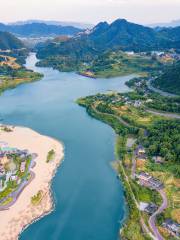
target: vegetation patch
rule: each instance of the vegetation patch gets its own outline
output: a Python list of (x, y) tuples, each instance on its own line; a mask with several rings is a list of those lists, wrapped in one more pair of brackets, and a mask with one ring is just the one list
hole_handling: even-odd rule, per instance
[(55, 156), (55, 152), (54, 149), (52, 149), (48, 152), (46, 162), (48, 163), (53, 160)]
[(31, 201), (32, 205), (36, 206), (40, 204), (42, 200), (43, 196), (43, 191), (41, 190), (39, 190), (37, 194), (31, 197)]

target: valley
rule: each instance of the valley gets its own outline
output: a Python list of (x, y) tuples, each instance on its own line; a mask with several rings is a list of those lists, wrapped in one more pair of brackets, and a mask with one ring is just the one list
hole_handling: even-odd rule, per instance
[[(117, 19), (111, 23), (101, 22), (90, 29), (85, 29), (42, 22), (32, 22), (16, 25), (0, 24), (0, 102), (1, 142), (0, 149), (1, 153), (0, 204), (1, 215), (6, 210), (3, 233), (8, 225), (4, 239), (31, 239), (35, 240), (44, 239), (81, 239), (106, 240), (119, 238), (123, 240), (174, 240), (180, 238), (180, 150), (180, 44), (180, 27), (151, 28), (122, 19)], [(9, 145), (8, 139), (16, 133), (16, 126), (23, 126), (34, 129), (42, 134), (52, 137), (63, 143), (61, 157), (57, 159), (54, 144), (39, 152), (38, 143), (24, 151), (19, 144), (23, 145), (31, 136), (24, 132), (16, 140), (12, 140), (13, 146)], [(42, 166), (35, 179), (33, 172), (38, 164), (33, 154), (33, 149), (41, 155)], [(22, 200), (21, 213), (17, 212), (19, 196), (26, 199), (26, 204)], [(58, 167), (63, 155), (63, 144), (65, 148), (65, 160), (59, 170)], [(16, 211), (16, 219), (11, 219), (10, 210)], [(41, 175), (43, 180), (43, 186), (39, 184)], [(25, 197), (26, 189), (31, 189)], [(21, 154), (27, 153), (22, 159)], [(27, 204), (27, 211), (23, 207)], [(46, 166), (53, 165), (52, 169)]]

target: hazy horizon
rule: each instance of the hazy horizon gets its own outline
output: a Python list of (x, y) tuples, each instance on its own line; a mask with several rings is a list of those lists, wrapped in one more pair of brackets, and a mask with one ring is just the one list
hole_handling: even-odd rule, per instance
[(24, 21), (31, 19), (44, 20), (57, 21), (80, 22), (95, 24), (101, 21), (106, 21), (111, 22), (118, 18), (124, 18), (130, 21), (143, 24), (151, 24), (155, 23), (168, 22), (180, 19), (179, 11), (180, 7), (180, 0), (153, 0), (149, 1), (141, 0), (91, 0), (90, 2), (87, 0), (44, 0), (46, 1), (40, 0), (13, 0), (7, 0), (1, 3), (1, 9), (0, 22), (9, 23), (9, 22)]

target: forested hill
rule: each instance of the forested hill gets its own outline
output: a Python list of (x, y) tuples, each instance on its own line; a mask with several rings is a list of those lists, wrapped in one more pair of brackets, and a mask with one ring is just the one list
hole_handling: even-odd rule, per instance
[(10, 32), (18, 36), (23, 37), (41, 37), (50, 36), (67, 35), (71, 35), (71, 36), (76, 34), (82, 30), (75, 27), (69, 26), (52, 25), (48, 25), (44, 23), (35, 23), (20, 25), (7, 25), (0, 23), (0, 31), (5, 31)]
[(6, 32), (1, 32), (0, 30), (0, 49), (3, 50), (10, 50), (24, 48), (24, 46), (22, 42), (20, 40), (10, 33)]
[(155, 80), (154, 85), (155, 86), (158, 88), (168, 92), (180, 95), (180, 61), (178, 61), (178, 62), (171, 66), (167, 68), (165, 72), (158, 78)]
[(111, 50), (121, 50), (130, 51), (132, 50), (138, 52), (142, 51), (155, 50), (168, 49), (173, 47), (176, 48), (180, 48), (180, 27), (163, 29), (159, 31), (151, 28), (129, 22), (123, 19), (119, 19), (110, 24), (106, 22), (101, 22), (90, 31), (74, 37), (58, 45), (57, 44), (49, 44), (49, 46), (46, 45), (44, 49), (43, 48), (39, 49), (38, 55), (42, 58), (46, 57), (50, 55), (54, 55), (69, 56), (74, 58), (81, 59), (85, 60), (90, 58), (96, 54), (102, 53), (102, 51)]

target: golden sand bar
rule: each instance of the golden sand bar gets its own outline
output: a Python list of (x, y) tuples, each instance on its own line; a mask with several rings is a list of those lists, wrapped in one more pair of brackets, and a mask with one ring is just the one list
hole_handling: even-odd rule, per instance
[[(51, 181), (57, 168), (60, 164), (64, 156), (63, 145), (59, 142), (49, 137), (41, 135), (38, 133), (28, 128), (20, 127), (15, 127), (12, 132), (0, 131), (0, 140), (8, 143), (10, 147), (15, 147), (19, 149), (28, 149), (32, 153), (37, 153), (38, 157), (35, 159), (36, 165), (32, 170), (35, 174), (35, 178), (27, 185), (20, 195), (15, 203), (9, 209), (4, 211), (0, 211), (0, 240), (17, 240), (19, 235), (25, 227), (37, 219), (49, 213), (53, 208), (53, 202), (51, 196), (51, 191), (50, 187)], [(33, 205), (31, 201), (32, 196), (36, 195), (40, 191), (43, 193), (41, 201), (38, 205)], [(53, 160), (47, 163), (47, 154), (53, 148), (55, 152), (55, 156)]]

